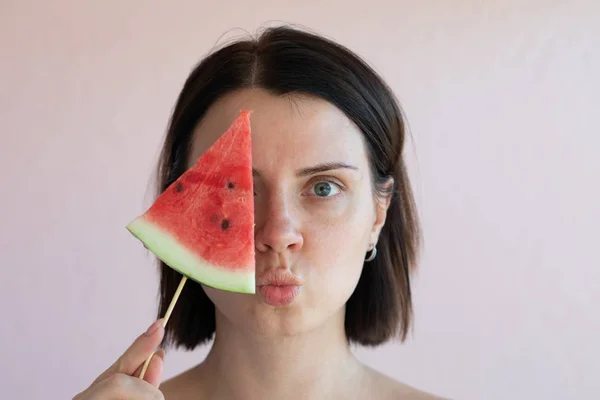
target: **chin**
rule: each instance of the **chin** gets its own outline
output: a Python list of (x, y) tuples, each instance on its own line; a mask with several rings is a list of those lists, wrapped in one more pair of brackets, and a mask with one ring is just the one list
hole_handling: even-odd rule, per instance
[(244, 329), (252, 332), (258, 336), (271, 338), (280, 337), (293, 337), (304, 333), (310, 330), (309, 324), (299, 315), (295, 315), (289, 310), (276, 309), (263, 313), (259, 313), (251, 320), (240, 321)]

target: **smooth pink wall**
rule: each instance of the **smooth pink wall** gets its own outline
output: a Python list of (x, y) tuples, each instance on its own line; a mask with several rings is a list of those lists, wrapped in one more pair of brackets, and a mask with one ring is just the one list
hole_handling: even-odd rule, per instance
[[(189, 69), (232, 27), (226, 38), (253, 31), (272, 20), (303, 24), (345, 43), (372, 62), (396, 90), (408, 116), (414, 141), (408, 150), (425, 231), (424, 255), (419, 276), (415, 280), (416, 325), (410, 342), (358, 354), (370, 364), (407, 383), (456, 399), (594, 399), (600, 392), (600, 228), (600, 96), (600, 7), (598, 1), (383, 1), (188, 1), (4, 1), (0, 5), (0, 161), (2, 194), (0, 212), (0, 298), (3, 312), (0, 321), (0, 397), (4, 399), (67, 399), (88, 385), (154, 318), (157, 281), (153, 262), (123, 227), (149, 203), (151, 173), (171, 108)], [(166, 362), (167, 378), (200, 360), (205, 350), (192, 353), (169, 353)]]

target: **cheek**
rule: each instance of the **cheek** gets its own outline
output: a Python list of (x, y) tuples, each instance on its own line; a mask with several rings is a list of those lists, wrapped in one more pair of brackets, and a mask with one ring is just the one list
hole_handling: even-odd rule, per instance
[(353, 291), (361, 274), (365, 253), (374, 216), (373, 212), (369, 212), (369, 202), (363, 200), (334, 205), (324, 206), (319, 213), (312, 214), (309, 223), (304, 224), (304, 238), (303, 257), (306, 264), (302, 270), (310, 276), (310, 286), (314, 289), (313, 300), (325, 301), (325, 297), (332, 303), (344, 303)]
[(366, 196), (350, 195), (339, 199), (320, 201), (315, 201), (304, 207), (304, 211), (302, 224), (305, 243), (311, 243), (312, 251), (328, 254), (333, 257), (348, 256), (362, 250), (366, 245), (375, 217), (374, 206)]
[(315, 318), (322, 318), (338, 311), (348, 300), (354, 291), (360, 277), (363, 265), (358, 249), (361, 245), (357, 243), (353, 247), (350, 241), (358, 241), (339, 235), (334, 235), (320, 243), (313, 243), (307, 256), (309, 264), (304, 266), (303, 273), (308, 277), (303, 300), (308, 308), (316, 311)]

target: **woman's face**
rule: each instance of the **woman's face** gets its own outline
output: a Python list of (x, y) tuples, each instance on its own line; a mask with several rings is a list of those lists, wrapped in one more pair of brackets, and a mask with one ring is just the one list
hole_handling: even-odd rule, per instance
[(207, 294), (215, 304), (219, 317), (239, 328), (263, 335), (292, 335), (313, 329), (329, 321), (343, 322), (345, 305), (360, 277), (366, 252), (376, 240), (385, 217), (386, 206), (374, 197), (365, 147), (360, 131), (340, 110), (324, 100), (302, 96), (274, 96), (260, 89), (248, 89), (224, 97), (209, 110), (196, 130), (190, 157), (190, 166), (228, 127), (242, 109), (251, 110), (255, 199), (255, 235), (257, 284), (268, 273), (278, 270), (293, 274), (301, 285), (294, 291), (260, 290), (254, 295), (232, 293), (204, 287)]

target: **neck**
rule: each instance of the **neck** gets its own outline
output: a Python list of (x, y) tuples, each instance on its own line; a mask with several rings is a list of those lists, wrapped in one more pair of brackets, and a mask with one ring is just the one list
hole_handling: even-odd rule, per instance
[(343, 312), (326, 324), (311, 331), (293, 336), (261, 336), (233, 326), (224, 316), (217, 314), (217, 329), (213, 346), (202, 367), (216, 387), (211, 390), (215, 398), (242, 399), (250, 400), (272, 398), (297, 399), (334, 397), (334, 391), (340, 388), (348, 388), (359, 383), (357, 378), (362, 371), (362, 366), (350, 351), (344, 332)]

